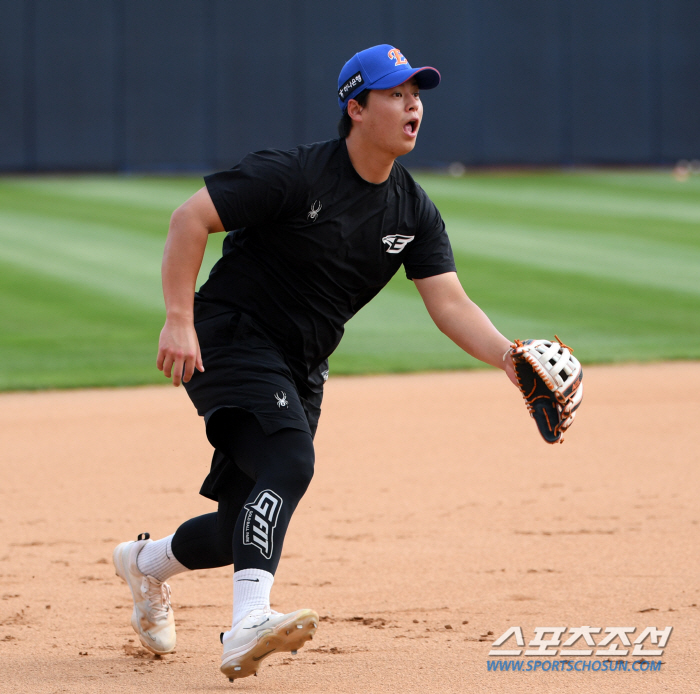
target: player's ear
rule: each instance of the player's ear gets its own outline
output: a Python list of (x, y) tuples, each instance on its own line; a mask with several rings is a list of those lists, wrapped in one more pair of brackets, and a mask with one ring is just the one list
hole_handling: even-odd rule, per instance
[(351, 99), (348, 101), (347, 112), (350, 118), (354, 121), (362, 121), (362, 114), (364, 107), (359, 104), (355, 99)]

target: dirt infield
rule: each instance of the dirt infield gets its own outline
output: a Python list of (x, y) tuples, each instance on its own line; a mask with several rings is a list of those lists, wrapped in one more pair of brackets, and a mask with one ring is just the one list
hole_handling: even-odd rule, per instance
[[(182, 390), (159, 388), (0, 395), (2, 482), (0, 489), (0, 692), (508, 692), (693, 692), (700, 686), (697, 645), (700, 623), (699, 508), (700, 362), (586, 369), (585, 405), (564, 446), (544, 445), (517, 392), (499, 372), (482, 372), (330, 379), (317, 441), (317, 473), (291, 524), (272, 596), (276, 610), (313, 607), (322, 615), (317, 637), (295, 656), (270, 656), (258, 676), (231, 684), (218, 672), (219, 634), (230, 621), (231, 569), (187, 573), (171, 579), (178, 634), (178, 652), (158, 660), (142, 649), (129, 625), (130, 595), (113, 571), (110, 554), (115, 544), (147, 530), (156, 538), (172, 532), (180, 521), (215, 508), (196, 494), (212, 454), (200, 421)], [(538, 626), (582, 627), (636, 627), (632, 640), (648, 626), (674, 628), (657, 672), (563, 671), (489, 672), (486, 665), (493, 641), (511, 626), (521, 626), (527, 648)], [(520, 657), (513, 661), (560, 661), (561, 657)], [(607, 662), (595, 655), (584, 662)]]

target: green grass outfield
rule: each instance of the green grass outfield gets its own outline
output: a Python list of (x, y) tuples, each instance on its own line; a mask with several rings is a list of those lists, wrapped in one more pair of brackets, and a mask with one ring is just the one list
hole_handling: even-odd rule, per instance
[[(680, 184), (667, 172), (487, 172), (456, 178), (431, 174), (416, 176), (443, 214), (453, 246), (461, 279), (468, 294), (483, 307), (499, 329), (509, 337), (552, 337), (555, 331), (585, 363), (700, 358), (700, 176)], [(1, 390), (159, 383), (165, 379), (155, 368), (157, 342), (164, 315), (158, 270), (170, 213), (202, 184), (199, 177), (0, 177), (0, 386)], [(345, 338), (331, 360), (332, 374), (469, 368), (479, 365), (436, 331), (412, 283), (400, 272), (382, 293), (348, 324)], [(211, 238), (200, 279), (204, 278), (220, 252), (222, 233)]]

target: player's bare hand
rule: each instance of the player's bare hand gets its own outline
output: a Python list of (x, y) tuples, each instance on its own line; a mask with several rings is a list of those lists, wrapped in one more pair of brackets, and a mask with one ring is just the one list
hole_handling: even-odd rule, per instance
[(160, 335), (157, 363), (157, 368), (162, 371), (167, 378), (172, 378), (173, 386), (179, 386), (181, 382), (187, 383), (191, 379), (195, 368), (202, 372), (204, 371), (197, 335), (192, 320), (183, 320), (167, 319)]
[(515, 386), (519, 388), (517, 377), (513, 360), (511, 354), (507, 353), (504, 359), (504, 369), (508, 377)]

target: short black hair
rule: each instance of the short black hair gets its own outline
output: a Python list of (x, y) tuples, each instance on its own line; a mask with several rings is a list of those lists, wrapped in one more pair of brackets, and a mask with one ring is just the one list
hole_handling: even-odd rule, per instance
[[(338, 124), (338, 133), (341, 138), (346, 138), (349, 134), (352, 128), (353, 122), (348, 114), (347, 107), (344, 111)], [(361, 107), (365, 107), (367, 103), (370, 91), (369, 89), (365, 89), (353, 98), (356, 100)]]

